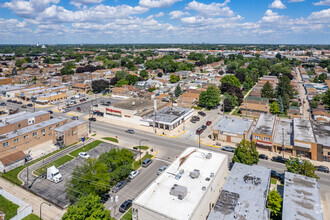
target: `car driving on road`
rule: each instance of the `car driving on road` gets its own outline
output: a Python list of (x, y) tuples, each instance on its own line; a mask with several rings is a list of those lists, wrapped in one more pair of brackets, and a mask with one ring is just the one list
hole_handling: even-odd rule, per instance
[(114, 193), (116, 193), (126, 185), (126, 181), (122, 181), (118, 183), (117, 182), (116, 186), (115, 186), (110, 190)]
[(316, 170), (321, 172), (328, 173), (329, 173), (329, 168), (325, 166), (315, 166)]
[(80, 152), (78, 155), (82, 158), (87, 159), (90, 157), (86, 152)]
[(267, 156), (264, 154), (259, 154), (259, 158), (262, 159), (268, 160), (268, 156)]
[(129, 129), (124, 132), (128, 133), (133, 134), (135, 133), (133, 129)]
[(283, 163), (287, 163), (285, 162), (289, 159), (284, 158), (281, 156), (274, 156), (274, 158), (273, 156), (271, 160), (275, 162)]

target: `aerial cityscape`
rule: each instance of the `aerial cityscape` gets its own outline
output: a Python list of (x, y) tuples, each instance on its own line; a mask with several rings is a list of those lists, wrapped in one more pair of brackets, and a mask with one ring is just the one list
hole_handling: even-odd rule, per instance
[(2, 0), (0, 4), (0, 220), (61, 220), (159, 220), (163, 219), (188, 220), (330, 220), (330, 0), (198, 0)]

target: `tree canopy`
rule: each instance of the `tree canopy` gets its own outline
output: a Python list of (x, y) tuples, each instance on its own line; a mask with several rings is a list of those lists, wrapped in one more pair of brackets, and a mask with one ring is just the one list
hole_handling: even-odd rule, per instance
[(210, 85), (207, 89), (207, 90), (202, 92), (199, 97), (199, 106), (201, 107), (205, 107), (210, 109), (211, 108), (219, 104), (220, 100), (220, 95), (218, 87), (214, 85)]
[(241, 86), (241, 84), (239, 80), (233, 75), (228, 75), (224, 76), (221, 80), (221, 83), (223, 83), (227, 82), (234, 86), (238, 87), (239, 89)]
[(301, 159), (297, 157), (290, 157), (290, 158), (286, 163), (286, 169), (289, 173), (290, 172), (318, 179), (320, 178), (315, 174), (316, 169), (312, 163), (308, 160), (304, 159)]
[(269, 208), (271, 212), (271, 217), (274, 219), (280, 219), (281, 212), (282, 206), (282, 200), (283, 200), (280, 194), (274, 189), (269, 192), (268, 197), (267, 208)]
[(330, 89), (328, 89), (325, 93), (323, 97), (322, 98), (323, 103), (329, 107), (330, 107)]
[(259, 161), (259, 155), (257, 150), (256, 149), (255, 142), (252, 141), (242, 140), (235, 149), (234, 154), (232, 161), (233, 163), (237, 162), (249, 165), (257, 164)]
[(92, 83), (92, 89), (94, 93), (98, 93), (101, 92), (109, 87), (109, 82), (106, 80), (101, 79), (99, 80), (93, 80)]
[(181, 87), (179, 83), (178, 83), (175, 89), (174, 93), (176, 97), (179, 97), (182, 93)]
[(261, 95), (262, 97), (271, 99), (274, 95), (274, 92), (272, 87), (270, 83), (267, 81), (264, 85), (262, 89), (261, 90)]

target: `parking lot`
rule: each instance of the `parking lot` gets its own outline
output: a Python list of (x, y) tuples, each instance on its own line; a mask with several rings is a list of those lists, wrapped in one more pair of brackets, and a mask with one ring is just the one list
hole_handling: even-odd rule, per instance
[[(39, 178), (33, 183), (31, 187), (31, 191), (33, 191), (40, 195), (61, 206), (61, 207), (65, 207), (69, 203), (66, 197), (65, 188), (66, 190), (66, 183), (71, 179), (73, 170), (77, 165), (81, 165), (85, 159), (81, 158), (82, 157), (78, 157), (74, 159), (59, 167), (58, 168), (63, 177), (63, 181), (59, 183), (54, 183), (48, 180), (43, 178)], [(97, 158), (101, 154), (108, 151), (113, 148), (118, 148), (118, 146), (107, 143), (103, 143), (88, 152), (91, 158)], [(137, 157), (138, 151), (133, 152)]]
[(73, 100), (77, 102), (77, 104), (71, 105), (68, 107), (66, 108), (70, 108), (72, 111), (76, 111), (77, 113), (77, 108), (80, 107), (82, 113), (83, 112), (88, 113), (91, 105), (99, 105), (103, 102), (104, 103), (111, 102), (111, 104), (110, 105), (119, 101), (121, 100), (110, 98), (99, 98), (95, 99), (88, 99), (87, 101), (81, 102), (80, 103), (80, 99)]

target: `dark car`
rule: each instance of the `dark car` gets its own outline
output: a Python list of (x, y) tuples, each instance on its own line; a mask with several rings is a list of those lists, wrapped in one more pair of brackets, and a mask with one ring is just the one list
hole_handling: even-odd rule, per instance
[(274, 156), (274, 158), (273, 156), (271, 160), (275, 162), (283, 163), (287, 163), (285, 162), (289, 159), (284, 158), (281, 156)]
[(118, 183), (117, 182), (116, 186), (115, 186), (110, 190), (114, 193), (116, 193), (126, 185), (126, 181), (122, 181)]
[(51, 110), (47, 111), (51, 114), (53, 114), (53, 111)]
[(199, 135), (204, 131), (203, 129), (199, 128), (196, 130), (196, 134)]
[(7, 102), (12, 102), (12, 100), (10, 99), (8, 99)]
[(80, 112), (81, 110), (81, 108), (79, 107), (77, 107), (77, 111)]
[(22, 105), (21, 108), (27, 108), (27, 106), (26, 105)]
[(196, 120), (194, 121), (199, 121), (201, 119), (197, 116), (193, 116), (192, 119)]
[(94, 121), (95, 123), (96, 119), (97, 118), (92, 117), (87, 120), (91, 121)]
[(24, 104), (20, 101), (18, 101), (17, 104)]
[(127, 211), (132, 205), (132, 200), (125, 200), (127, 201), (123, 202), (119, 209), (120, 212), (123, 213)]
[(325, 166), (315, 166), (316, 170), (322, 172), (329, 173), (329, 168)]
[(190, 121), (193, 123), (196, 123), (196, 120), (192, 118)]
[(236, 149), (230, 146), (223, 146), (221, 149), (221, 150), (230, 152), (234, 152), (235, 150)]
[(2, 106), (6, 106), (6, 103), (2, 102), (0, 105)]
[(201, 111), (199, 111), (198, 114), (204, 117), (205, 115), (206, 117), (206, 113), (205, 113)]
[(284, 182), (284, 174), (281, 174), (273, 170), (271, 170), (271, 177), (277, 179), (282, 183)]
[(264, 154), (259, 154), (259, 158), (262, 159), (268, 160), (268, 156), (267, 156)]
[(204, 130), (208, 127), (206, 125), (202, 125), (201, 128), (203, 130)]
[(128, 133), (133, 134), (135, 133), (133, 129), (129, 129), (124, 132)]
[(26, 105), (29, 107), (33, 107), (33, 104), (30, 103)]
[(13, 100), (12, 103), (17, 103), (17, 100)]
[(108, 202), (107, 201), (110, 197), (111, 196), (107, 193), (103, 195), (102, 194), (100, 201), (102, 203)]

